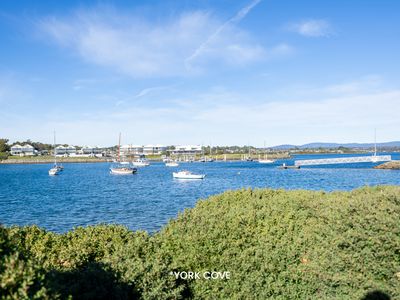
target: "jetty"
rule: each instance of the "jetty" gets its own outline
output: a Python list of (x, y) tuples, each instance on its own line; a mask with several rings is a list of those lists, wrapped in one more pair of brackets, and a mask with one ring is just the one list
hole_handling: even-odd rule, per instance
[(373, 163), (380, 162), (384, 162), (391, 161), (391, 155), (373, 155), (371, 156), (365, 156), (351, 157), (329, 158), (320, 159), (300, 160), (296, 160), (295, 162), (295, 166), (304, 166), (317, 165), (340, 164), (362, 163), (369, 162)]

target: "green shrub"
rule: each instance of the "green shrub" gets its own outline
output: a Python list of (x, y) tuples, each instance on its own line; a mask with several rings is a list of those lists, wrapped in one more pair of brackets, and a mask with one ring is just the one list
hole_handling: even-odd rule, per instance
[(45, 274), (41, 267), (37, 265), (35, 261), (19, 252), (16, 246), (12, 243), (6, 230), (2, 227), (0, 227), (0, 293), (1, 299), (11, 299), (15, 300), (30, 299), (44, 299), (57, 298), (57, 295), (49, 293), (45, 286)]
[(0, 152), (0, 162), (2, 160), (6, 160), (8, 157), (10, 155), (6, 152)]
[[(230, 191), (198, 202), (195, 208), (186, 210), (151, 237), (145, 232), (133, 232), (122, 226), (110, 225), (101, 225), (78, 228), (64, 234), (51, 233), (34, 226), (1, 228), (0, 253), (2, 258), (0, 271), (1, 293), (11, 299), (40, 297), (90, 299), (181, 299), (185, 298), (208, 299), (360, 299), (369, 295), (389, 295), (395, 298), (400, 296), (400, 187), (375, 187), (359, 189), (351, 192), (335, 192), (331, 193), (302, 191), (265, 190), (250, 190)], [(211, 271), (230, 272), (230, 279), (208, 280), (182, 280), (170, 275), (170, 271), (191, 271), (198, 272)]]

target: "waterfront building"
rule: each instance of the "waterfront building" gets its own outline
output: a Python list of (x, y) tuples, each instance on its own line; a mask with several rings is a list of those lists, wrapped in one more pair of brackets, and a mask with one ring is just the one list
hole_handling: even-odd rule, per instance
[(76, 147), (72, 146), (64, 146), (60, 145), (55, 148), (55, 154), (59, 156), (68, 156), (72, 155), (72, 156), (76, 155), (77, 152)]
[(131, 145), (122, 145), (120, 148), (120, 155), (123, 156), (141, 155), (143, 154), (143, 146), (138, 145), (134, 145), (130, 144)]
[(159, 155), (166, 151), (167, 149), (167, 147), (163, 145), (146, 145), (144, 146), (143, 147), (143, 154), (148, 155)]
[(96, 157), (94, 156), (99, 157), (103, 156), (104, 149), (99, 147), (85, 146), (80, 149), (80, 150), (76, 152), (77, 156)]
[(15, 145), (13, 145), (10, 149), (10, 153), (11, 155), (20, 156), (33, 156), (38, 154), (38, 151), (32, 146), (28, 144), (21, 145), (17, 144)]
[(201, 154), (202, 152), (202, 146), (198, 145), (178, 145), (174, 147), (174, 149), (168, 151), (172, 154), (170, 155), (192, 155)]

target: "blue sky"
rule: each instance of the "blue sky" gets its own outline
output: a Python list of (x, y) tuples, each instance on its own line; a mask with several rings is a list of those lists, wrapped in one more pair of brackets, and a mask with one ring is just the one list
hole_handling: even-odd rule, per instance
[(51, 142), (54, 129), (60, 143), (103, 146), (115, 144), (121, 131), (124, 143), (143, 144), (173, 144), (254, 145), (301, 144), (314, 141), (327, 142), (371, 142), (376, 127), (379, 141), (399, 140), (400, 82), (400, 20), (397, 15), (400, 8), (399, 1), (272, 1), (266, 0), (130, 1), (18, 1), (4, 0), (0, 5), (0, 136), (15, 140), (29, 139)]

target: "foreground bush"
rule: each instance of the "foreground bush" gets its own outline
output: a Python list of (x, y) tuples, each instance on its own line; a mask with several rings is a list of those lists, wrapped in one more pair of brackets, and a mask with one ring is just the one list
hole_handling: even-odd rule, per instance
[[(45, 231), (35, 226), (25, 227), (0, 228), (0, 293), (3, 298), (15, 299), (42, 298), (113, 299), (180, 299), (185, 298), (208, 299), (264, 299), (268, 298), (295, 299), (361, 299), (368, 293), (400, 297), (400, 187), (375, 187), (346, 192), (325, 193), (321, 192), (270, 190), (244, 190), (224, 193), (199, 202), (194, 209), (187, 210), (151, 237), (146, 232), (133, 232), (121, 226), (111, 226), (101, 225), (77, 229), (61, 235)], [(230, 279), (183, 279), (170, 274), (174, 272), (192, 271), (201, 274), (207, 271), (230, 272)]]

